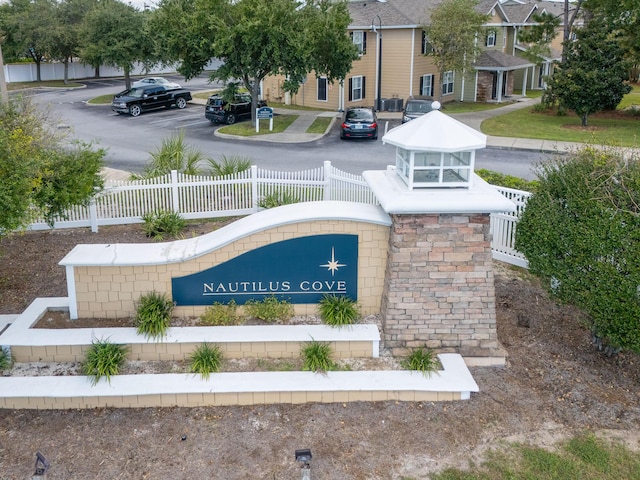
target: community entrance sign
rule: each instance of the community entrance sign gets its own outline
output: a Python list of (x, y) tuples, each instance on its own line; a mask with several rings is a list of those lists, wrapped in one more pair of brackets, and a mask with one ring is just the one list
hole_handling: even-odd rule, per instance
[(186, 276), (172, 278), (172, 288), (173, 300), (177, 306), (210, 305), (217, 302), (226, 304), (232, 300), (242, 306), (249, 300), (260, 300), (273, 295), (295, 304), (317, 304), (324, 295), (346, 296), (357, 302), (358, 250), (358, 235), (330, 234), (296, 238), (267, 245), (248, 252), (212, 268)]

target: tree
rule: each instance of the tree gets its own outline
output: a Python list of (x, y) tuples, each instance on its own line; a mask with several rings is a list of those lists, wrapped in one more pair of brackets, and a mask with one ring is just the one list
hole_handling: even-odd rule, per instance
[(96, 0), (64, 0), (56, 5), (55, 18), (55, 23), (50, 26), (51, 30), (51, 43), (49, 47), (52, 57), (56, 60), (61, 61), (64, 65), (64, 83), (68, 84), (68, 68), (69, 64), (78, 53), (80, 48), (81, 36), (81, 31), (85, 14), (92, 9)]
[(144, 15), (133, 7), (116, 0), (100, 0), (96, 7), (86, 14), (82, 36), (84, 45), (81, 49), (80, 54), (84, 61), (95, 68), (101, 65), (121, 68), (124, 72), (126, 88), (130, 88), (131, 84), (130, 74), (137, 62), (144, 61), (148, 53), (147, 42), (144, 33)]
[(585, 7), (596, 17), (600, 18), (609, 28), (620, 43), (625, 53), (625, 57), (629, 62), (632, 68), (629, 76), (629, 80), (634, 81), (638, 81), (640, 76), (640, 0), (587, 0)]
[(519, 31), (518, 38), (518, 42), (529, 45), (527, 49), (522, 55), (538, 64), (539, 64), (546, 58), (551, 56), (550, 44), (556, 35), (556, 30), (560, 23), (560, 19), (553, 15), (547, 12), (533, 13), (532, 19), (535, 23), (528, 28)]
[(565, 156), (558, 156), (542, 165), (538, 175), (540, 181), (537, 191), (529, 200), (517, 228), (516, 237), (516, 248), (526, 256), (532, 273), (542, 276), (553, 294), (562, 300), (580, 307), (586, 314), (597, 345), (611, 352), (624, 349), (640, 352), (640, 223), (640, 158), (629, 159), (623, 152), (597, 150), (589, 147)]
[(620, 102), (625, 94), (631, 92), (631, 87), (623, 82), (627, 77), (627, 63), (624, 58), (624, 52), (616, 40), (600, 22), (591, 21), (587, 26), (576, 31), (577, 40), (566, 45), (567, 55), (566, 61), (554, 71), (549, 87), (552, 93), (565, 108), (572, 109), (580, 117), (582, 126), (587, 126), (589, 115), (607, 109), (614, 109)]
[(10, 102), (0, 103), (0, 203), (2, 210), (0, 217), (0, 238), (10, 232), (25, 226), (36, 216), (43, 215), (50, 225), (72, 205), (86, 205), (104, 183), (99, 173), (103, 164), (104, 150), (94, 150), (86, 144), (68, 145), (64, 138), (54, 135), (46, 124), (46, 116), (27, 99), (13, 98)]
[[(450, 71), (457, 71), (465, 74), (471, 70), (471, 65), (482, 51), (477, 38), (484, 30), (484, 26), (489, 19), (488, 15), (478, 13), (477, 8), (480, 3), (476, 0), (445, 0), (430, 12), (430, 24), (422, 27), (432, 48), (428, 55), (433, 55), (435, 64), (440, 72), (440, 84), (442, 85), (445, 72)], [(442, 89), (439, 97), (442, 99)]]
[(8, 16), (3, 20), (4, 26), (8, 33), (12, 47), (9, 51), (19, 58), (29, 57), (36, 65), (36, 71), (37, 81), (41, 81), (41, 63), (49, 56), (52, 39), (52, 27), (55, 23), (55, 15), (56, 5), (53, 0), (12, 0), (8, 8)]
[[(281, 74), (286, 76), (285, 89), (294, 93), (310, 71), (315, 70), (317, 75), (324, 75), (331, 82), (345, 78), (354, 60), (358, 58), (356, 48), (346, 34), (350, 19), (346, 5), (343, 1), (321, 0), (311, 0), (304, 2), (296, 0), (215, 0), (208, 2), (185, 0), (164, 0), (154, 21), (161, 25), (174, 58), (180, 58), (182, 65), (178, 69), (187, 79), (202, 71), (211, 58), (222, 60), (222, 65), (212, 74), (212, 78), (224, 81), (239, 81), (250, 92), (252, 99), (252, 118), (254, 122), (260, 83), (268, 75)], [(185, 45), (167, 38), (177, 29), (183, 29), (178, 35), (184, 40)], [(185, 13), (187, 21), (175, 17), (193, 4), (196, 13)]]
[(571, 33), (576, 20), (581, 11), (583, 0), (564, 0), (563, 17), (563, 38), (562, 63), (566, 62), (567, 48), (567, 42), (569, 42), (571, 38)]

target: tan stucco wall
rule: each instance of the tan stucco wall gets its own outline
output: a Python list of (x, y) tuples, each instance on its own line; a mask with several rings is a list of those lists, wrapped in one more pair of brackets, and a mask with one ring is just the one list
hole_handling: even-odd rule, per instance
[[(380, 306), (386, 266), (389, 228), (378, 224), (350, 221), (326, 221), (304, 222), (279, 226), (241, 238), (223, 247), (182, 263), (134, 266), (75, 266), (75, 285), (77, 298), (78, 316), (88, 318), (114, 318), (133, 315), (135, 311), (135, 302), (143, 294), (153, 291), (171, 293), (171, 279), (199, 272), (218, 265), (246, 252), (279, 241), (321, 234), (358, 234), (359, 265), (358, 270), (358, 303), (363, 314), (378, 313)], [(177, 307), (174, 312), (176, 316), (198, 316), (204, 312), (205, 306)], [(316, 305), (295, 305), (297, 314), (316, 314)]]
[(15, 409), (66, 409), (111, 407), (116, 408), (138, 408), (178, 406), (183, 407), (250, 405), (273, 404), (334, 403), (338, 402), (385, 401), (428, 402), (461, 400), (460, 392), (412, 391), (368, 391), (355, 389), (351, 391), (314, 391), (280, 392), (180, 393), (144, 395), (121, 395), (86, 397), (18, 397), (0, 398), (0, 408)]

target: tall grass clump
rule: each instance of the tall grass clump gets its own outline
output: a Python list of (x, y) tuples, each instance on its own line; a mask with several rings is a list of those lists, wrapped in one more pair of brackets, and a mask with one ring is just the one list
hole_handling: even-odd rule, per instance
[(301, 355), (303, 359), (303, 364), (302, 368), (304, 371), (323, 372), (331, 371), (337, 369), (337, 364), (331, 359), (331, 349), (329, 344), (313, 340), (304, 344), (301, 350)]
[(141, 295), (137, 303), (136, 310), (135, 324), (138, 334), (142, 334), (147, 338), (151, 338), (155, 339), (164, 337), (170, 325), (171, 316), (174, 306), (173, 302), (165, 295), (154, 291), (146, 294)]
[(198, 175), (200, 171), (198, 165), (203, 161), (208, 160), (202, 152), (191, 146), (186, 143), (184, 130), (180, 130), (178, 134), (168, 138), (163, 139), (160, 147), (154, 152), (150, 154), (150, 159), (147, 165), (144, 167), (143, 174), (139, 177), (134, 176), (134, 178), (153, 178), (168, 174), (173, 170), (189, 175)]
[(260, 208), (266, 209), (273, 208), (284, 205), (299, 203), (300, 199), (295, 195), (291, 192), (286, 189), (278, 189), (273, 192), (268, 194), (261, 198), (258, 204)]
[(341, 326), (354, 324), (359, 316), (359, 312), (356, 302), (346, 296), (328, 295), (324, 295), (319, 304), (319, 312), (322, 319), (326, 324), (333, 326)]
[(109, 384), (112, 375), (117, 375), (125, 361), (128, 351), (128, 347), (124, 345), (116, 344), (104, 339), (93, 340), (91, 345), (87, 351), (85, 360), (82, 364), (82, 372), (91, 378), (92, 385), (96, 385), (104, 376)]
[(0, 347), (0, 371), (2, 371), (10, 369), (12, 364), (12, 359), (8, 349), (7, 349)]
[(209, 174), (215, 177), (231, 175), (245, 171), (251, 168), (252, 164), (251, 158), (238, 155), (229, 155), (231, 156), (222, 155), (219, 160), (213, 159), (208, 159), (209, 169)]
[(142, 227), (146, 236), (157, 241), (163, 241), (167, 236), (178, 237), (182, 232), (186, 225), (186, 221), (177, 212), (162, 210), (155, 212), (148, 212), (142, 216), (143, 223)]
[(278, 321), (287, 321), (292, 318), (295, 312), (293, 305), (286, 300), (277, 298), (276, 296), (267, 296), (262, 301), (253, 299), (246, 302), (244, 308), (245, 315), (262, 320), (269, 323), (275, 323)]
[(200, 317), (201, 324), (212, 326), (227, 326), (238, 325), (242, 323), (242, 319), (238, 312), (236, 301), (232, 300), (229, 303), (225, 304), (217, 302), (205, 309), (204, 313)]
[(197, 347), (189, 357), (189, 368), (192, 373), (196, 373), (201, 375), (203, 379), (208, 380), (211, 373), (219, 372), (221, 368), (223, 360), (223, 354), (220, 348), (216, 345), (210, 345), (205, 342)]
[(404, 369), (418, 371), (422, 373), (426, 376), (430, 376), (434, 372), (438, 370), (440, 364), (433, 350), (426, 347), (421, 347), (412, 350), (407, 358), (402, 361), (401, 365)]

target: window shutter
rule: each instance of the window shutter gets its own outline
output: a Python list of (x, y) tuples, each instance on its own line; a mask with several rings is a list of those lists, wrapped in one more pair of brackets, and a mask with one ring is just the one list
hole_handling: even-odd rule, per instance
[(364, 99), (366, 95), (366, 89), (365, 80), (365, 76), (362, 76), (361, 84), (362, 88), (362, 96), (361, 94), (362, 99)]
[(489, 34), (490, 36), (489, 32), (485, 37), (485, 46), (488, 47), (489, 45)]
[(426, 55), (426, 33), (423, 29), (422, 31), (421, 50), (421, 54)]
[(353, 83), (352, 78), (349, 78), (348, 87), (348, 100), (351, 101), (352, 101), (353, 93), (352, 94)]
[(424, 76), (421, 76), (420, 79), (420, 85), (419, 89), (420, 95), (423, 95), (424, 81)]
[(367, 36), (367, 32), (365, 31), (362, 36), (362, 53), (363, 55), (366, 54), (366, 47), (367, 41), (366, 43)]

